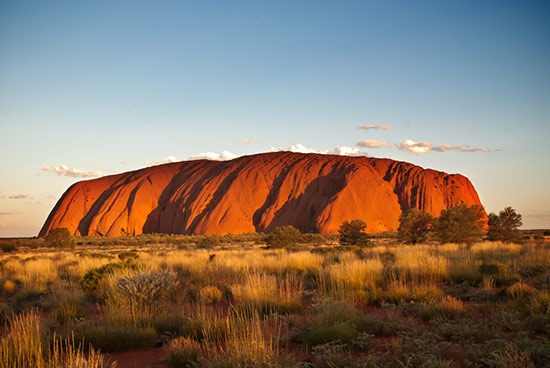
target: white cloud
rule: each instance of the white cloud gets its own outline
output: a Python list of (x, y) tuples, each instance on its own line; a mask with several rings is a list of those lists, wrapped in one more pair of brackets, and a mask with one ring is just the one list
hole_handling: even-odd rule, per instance
[(208, 152), (200, 153), (189, 157), (188, 159), (191, 160), (199, 160), (204, 159), (208, 160), (223, 161), (231, 160), (238, 157), (238, 156), (228, 151), (223, 151), (222, 153)]
[(91, 177), (100, 177), (104, 174), (100, 171), (91, 171), (83, 170), (75, 168), (70, 168), (65, 165), (55, 167), (47, 166), (42, 168), (43, 171), (51, 172), (61, 176), (78, 177), (86, 178)]
[(242, 138), (242, 139), (234, 141), (236, 143), (240, 143), (247, 144), (251, 145), (256, 143), (256, 138), (249, 139), (247, 138)]
[(410, 139), (408, 139), (404, 141), (395, 145), (399, 150), (406, 151), (416, 154), (424, 154), (429, 152), (432, 146), (432, 144), (428, 142), (416, 142)]
[(369, 130), (373, 129), (378, 130), (391, 130), (394, 128), (390, 126), (380, 125), (360, 125), (358, 128), (360, 129)]
[(446, 144), (437, 146), (433, 146), (433, 144), (429, 142), (416, 142), (410, 139), (404, 141), (394, 145), (400, 150), (407, 151), (416, 154), (423, 154), (431, 152), (429, 151), (444, 152), (450, 151), (463, 152), (491, 152), (491, 150), (486, 148), (482, 148), (474, 147), (470, 145), (450, 145)]
[(143, 162), (148, 166), (152, 166), (156, 165), (169, 163), (176, 162), (177, 160), (175, 156), (169, 156), (165, 159), (160, 161), (156, 160), (148, 161)]
[(391, 146), (388, 142), (375, 140), (364, 140), (357, 142), (356, 145), (357, 146), (368, 148), (372, 148), (374, 149), (384, 147), (389, 147)]
[(301, 144), (297, 144), (286, 148), (279, 148), (271, 147), (268, 152), (274, 152), (287, 151), (299, 153), (307, 153), (328, 154), (348, 156), (362, 156), (366, 154), (359, 149), (345, 146), (338, 146), (333, 149), (329, 150), (321, 150), (321, 151), (310, 148), (308, 148)]

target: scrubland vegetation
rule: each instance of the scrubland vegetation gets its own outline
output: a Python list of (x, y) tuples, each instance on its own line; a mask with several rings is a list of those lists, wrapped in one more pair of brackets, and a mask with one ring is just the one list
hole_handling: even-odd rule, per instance
[[(76, 249), (34, 247), (30, 240), (0, 257), (0, 304), (2, 320), (5, 325), (0, 342), (0, 367), (110, 367), (109, 353), (163, 347), (164, 365), (169, 367), (550, 367), (550, 241), (540, 237), (519, 243), (483, 242), (468, 244), (430, 242), (404, 245), (395, 236), (359, 237), (361, 245), (340, 244), (337, 237), (327, 237), (317, 234), (301, 234), (286, 228), (268, 237), (258, 234), (218, 237), (151, 235), (119, 238), (75, 237)], [(284, 243), (287, 232), (294, 239), (291, 243)], [(269, 239), (275, 239), (275, 247), (266, 246)]]

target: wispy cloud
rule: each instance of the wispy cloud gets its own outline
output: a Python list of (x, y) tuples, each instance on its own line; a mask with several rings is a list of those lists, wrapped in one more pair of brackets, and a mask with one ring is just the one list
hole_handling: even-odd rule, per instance
[(459, 150), (462, 152), (491, 152), (491, 150), (486, 148), (463, 148)]
[(451, 151), (458, 151), (462, 149), (462, 146), (458, 145), (452, 145), (444, 144), (446, 145), (435, 146), (431, 148), (434, 151), (442, 152)]
[(416, 154), (423, 154), (428, 153), (432, 151), (441, 152), (455, 151), (456, 152), (491, 152), (491, 150), (487, 148), (482, 148), (476, 147), (469, 145), (451, 145), (447, 144), (435, 146), (429, 142), (416, 142), (410, 139), (404, 141), (396, 144), (395, 145), (399, 150), (406, 151)]
[(61, 165), (56, 167), (48, 166), (42, 168), (43, 171), (50, 172), (56, 174), (60, 176), (77, 177), (85, 178), (94, 177), (100, 177), (104, 174), (100, 171), (92, 171), (84, 170), (76, 168), (70, 168), (65, 165)]
[(122, 161), (120, 162), (119, 163), (119, 164), (124, 165), (130, 165), (130, 163), (126, 161)]
[(57, 198), (53, 195), (49, 194), (48, 196), (47, 194), (47, 199), (51, 200), (55, 200)]
[(175, 156), (168, 156), (168, 157), (160, 161), (159, 160), (145, 161), (144, 164), (148, 166), (152, 166), (162, 164), (177, 162), (177, 160)]
[(251, 145), (256, 143), (256, 138), (248, 139), (250, 138), (241, 138), (243, 139), (233, 141), (236, 143), (240, 143), (247, 144)]
[(362, 156), (366, 154), (359, 149), (346, 146), (338, 146), (330, 150), (317, 150), (312, 148), (308, 148), (301, 144), (297, 144), (286, 148), (279, 148), (271, 147), (268, 152), (274, 152), (287, 151), (299, 153), (307, 153), (328, 154), (348, 156)]
[(356, 146), (368, 148), (372, 148), (374, 149), (384, 147), (391, 147), (390, 143), (384, 141), (372, 140), (363, 140), (356, 143)]
[(393, 128), (394, 127), (383, 125), (362, 125), (358, 126), (359, 129), (370, 130), (392, 130)]
[(20, 212), (8, 212), (0, 211), (0, 215), (2, 216), (13, 215), (20, 214)]
[(24, 199), (33, 199), (33, 197), (31, 195), (27, 194), (12, 194), (14, 195), (1, 194), (0, 197), (2, 199), (11, 199), (15, 200)]
[(204, 159), (208, 160), (223, 161), (231, 160), (238, 157), (238, 156), (228, 151), (223, 151), (222, 153), (208, 152), (201, 153), (194, 155), (191, 156), (187, 159), (192, 160), (199, 160)]

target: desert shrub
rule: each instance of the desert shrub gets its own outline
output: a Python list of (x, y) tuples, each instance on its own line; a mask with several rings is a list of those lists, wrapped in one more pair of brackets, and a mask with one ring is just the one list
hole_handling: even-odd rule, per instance
[(421, 312), (421, 318), (424, 320), (428, 320), (432, 319), (436, 317), (443, 317), (453, 319), (458, 317), (464, 315), (465, 311), (464, 305), (462, 301), (455, 298), (451, 296), (447, 296), (437, 303), (426, 306)]
[(199, 236), (195, 243), (198, 248), (206, 248), (206, 249), (218, 246), (221, 244), (220, 239), (220, 237), (216, 236)]
[(539, 313), (543, 314), (550, 315), (550, 293), (540, 292), (535, 295), (531, 296), (529, 300), (528, 308), (531, 313)]
[(516, 213), (515, 210), (510, 207), (506, 207), (504, 210), (500, 211), (498, 215), (491, 213), (489, 215), (487, 236), (489, 240), (508, 242), (520, 242), (523, 237), (519, 228), (522, 224), (522, 216)]
[[(101, 368), (105, 367), (103, 356), (92, 348), (84, 349), (83, 344), (75, 344), (75, 337), (59, 338), (54, 335), (53, 340), (49, 345), (46, 340), (46, 332), (42, 321), (36, 312), (32, 310), (23, 314), (11, 316), (8, 321), (7, 331), (0, 341), (0, 367), (5, 368), (89, 368)], [(111, 367), (115, 367), (114, 363)]]
[(207, 286), (202, 288), (201, 288), (199, 292), (199, 297), (200, 301), (204, 304), (214, 304), (218, 303), (221, 299), (222, 297), (222, 293), (218, 287), (214, 286)]
[(344, 221), (339, 228), (338, 232), (340, 235), (339, 240), (341, 244), (346, 245), (359, 245), (363, 246), (369, 244), (368, 236), (365, 232), (367, 225), (364, 221), (357, 219), (350, 221)]
[(430, 283), (426, 284), (409, 284), (402, 282), (392, 282), (386, 286), (385, 290), (379, 297), (383, 302), (397, 304), (415, 302), (431, 302), (439, 300), (443, 298), (443, 292), (435, 285)]
[(124, 327), (113, 325), (106, 325), (104, 326), (93, 326), (86, 329), (81, 337), (80, 335), (78, 340), (83, 339), (85, 343), (90, 344), (96, 349), (106, 352), (117, 352), (138, 349), (148, 348), (153, 346), (157, 343), (158, 339), (154, 328), (150, 327)]
[(166, 365), (170, 368), (193, 368), (199, 366), (200, 354), (200, 344), (197, 342), (188, 338), (178, 337), (170, 341), (165, 361)]
[(174, 279), (174, 275), (168, 272), (156, 273), (138, 273), (130, 277), (126, 277), (122, 278), (118, 281), (117, 285), (122, 294), (141, 303), (151, 303), (160, 299), (164, 296), (171, 286)]
[(505, 264), (498, 262), (492, 261), (484, 262), (479, 266), (479, 270), (482, 274), (490, 276), (494, 279), (496, 286), (500, 287), (509, 285), (520, 280), (519, 275), (510, 272), (508, 268)]
[(406, 243), (415, 244), (425, 242), (431, 228), (433, 219), (431, 215), (425, 212), (423, 212), (417, 209), (411, 209), (401, 215), (399, 228), (398, 229), (398, 236), (400, 240)]
[(301, 234), (299, 230), (289, 225), (290, 226), (277, 227), (267, 235), (266, 239), (266, 243), (272, 248), (283, 248), (295, 244), (300, 240)]
[(12, 244), (2, 244), (1, 246), (2, 252), (7, 253), (15, 252), (18, 249), (16, 245)]
[(55, 228), (50, 230), (44, 239), (45, 245), (46, 247), (63, 248), (75, 248), (75, 242), (67, 228), (61, 227), (63, 228)]
[(535, 368), (535, 365), (531, 359), (529, 352), (525, 351), (521, 351), (515, 344), (506, 342), (502, 348), (498, 350), (491, 353), (491, 360), (494, 364), (495, 367), (504, 368)]
[(126, 269), (138, 270), (143, 267), (142, 264), (136, 262), (132, 259), (129, 259), (126, 261), (114, 263), (110, 263), (90, 270), (85, 274), (80, 282), (80, 286), (87, 296), (97, 299), (99, 297), (98, 292), (100, 281), (107, 275), (114, 272), (114, 271)]
[(437, 239), (442, 243), (464, 243), (471, 244), (482, 239), (485, 222), (485, 214), (482, 207), (478, 205), (467, 206), (465, 203), (442, 211), (439, 217), (434, 221), (434, 233)]
[(11, 278), (7, 278), (5, 279), (1, 279), (0, 282), (0, 296), (8, 297), (11, 296), (15, 295), (17, 291), (21, 290), (22, 286), (22, 282), (20, 280)]
[(0, 366), (9, 368), (28, 367), (39, 367), (45, 365), (43, 343), (45, 339), (45, 333), (43, 325), (37, 312), (33, 310), (26, 313), (10, 316), (8, 320), (7, 334), (0, 339)]
[(312, 353), (315, 358), (316, 366), (314, 367), (325, 368), (345, 367), (348, 368), (357, 368), (372, 367), (368, 363), (374, 361), (372, 356), (362, 356), (360, 358), (357, 354), (358, 351), (367, 351), (371, 350), (370, 345), (370, 339), (371, 335), (365, 334), (359, 334), (357, 338), (352, 341), (351, 344), (343, 344), (338, 341), (332, 341), (324, 344), (318, 345), (312, 348)]
[(517, 299), (525, 299), (533, 296), (536, 295), (536, 290), (524, 283), (520, 282), (516, 282), (508, 287), (505, 292), (512, 298)]
[(535, 340), (527, 338), (522, 338), (515, 341), (519, 349), (529, 354), (529, 357), (532, 361), (536, 367), (550, 367), (550, 339), (543, 339)]
[(338, 341), (343, 344), (350, 344), (353, 340), (357, 338), (359, 333), (364, 333), (371, 334), (380, 332), (381, 325), (377, 318), (366, 314), (350, 305), (335, 302), (321, 305), (317, 307), (320, 313), (310, 324), (306, 325), (303, 334), (303, 341), (310, 347), (334, 341)]
[(140, 257), (136, 251), (129, 251), (127, 252), (123, 252), (118, 254), (118, 258), (122, 261), (124, 261), (128, 259), (136, 259)]
[[(54, 340), (50, 347), (50, 353), (47, 368), (57, 368), (61, 367), (66, 368), (100, 368), (107, 367), (101, 354), (90, 346), (85, 350), (82, 343), (75, 344), (74, 335), (66, 338), (56, 338), (54, 335)], [(116, 363), (112, 363), (108, 367), (116, 368)]]
[(378, 366), (383, 367), (410, 367), (437, 368), (452, 367), (452, 362), (445, 356), (452, 351), (450, 343), (446, 342), (442, 342), (434, 343), (432, 335), (423, 333), (416, 336), (412, 336), (407, 334), (393, 340), (386, 346), (386, 350), (382, 355)]
[(321, 234), (315, 233), (306, 233), (301, 235), (299, 239), (299, 243), (305, 244), (309, 244), (318, 245), (326, 243), (327, 241), (326, 237)]
[(74, 323), (77, 319), (85, 317), (84, 302), (85, 297), (82, 291), (78, 289), (72, 289), (61, 287), (56, 287), (52, 292), (52, 296), (54, 307), (52, 314), (52, 318), (56, 323), (63, 324)]
[(357, 335), (357, 331), (354, 325), (348, 322), (336, 322), (329, 324), (324, 324), (320, 323), (310, 327), (305, 334), (304, 340), (308, 346), (313, 347), (317, 345), (324, 344), (333, 341), (338, 341), (344, 344), (349, 344)]
[(165, 298), (174, 285), (174, 275), (168, 272), (154, 273), (146, 273), (142, 272), (116, 280), (116, 288), (108, 290), (105, 301), (104, 311), (108, 320), (114, 324), (123, 325), (142, 326), (146, 322), (163, 312), (166, 307)]
[(477, 266), (473, 265), (463, 265), (451, 264), (451, 268), (449, 272), (449, 280), (451, 283), (458, 284), (464, 283), (468, 284), (472, 286), (477, 286), (482, 282), (484, 278)]

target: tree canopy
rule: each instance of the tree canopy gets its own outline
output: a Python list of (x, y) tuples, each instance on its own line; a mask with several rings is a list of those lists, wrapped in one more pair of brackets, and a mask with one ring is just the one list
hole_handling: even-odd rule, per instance
[(465, 203), (451, 208), (446, 210), (442, 210), (439, 218), (434, 222), (434, 233), (436, 237), (440, 242), (445, 243), (449, 242), (470, 244), (482, 239), (484, 233), (485, 221), (485, 214), (482, 207), (478, 205), (467, 206)]
[(489, 214), (488, 227), (489, 227), (487, 235), (489, 240), (497, 240), (507, 242), (514, 242), (521, 241), (521, 233), (518, 228), (522, 225), (522, 216), (515, 211), (512, 207), (505, 207), (497, 216), (494, 212)]
[(368, 237), (365, 232), (367, 225), (364, 221), (357, 219), (350, 221), (344, 221), (340, 226), (338, 231), (340, 235), (340, 243), (344, 245), (365, 245), (369, 243)]
[(400, 240), (406, 243), (415, 244), (425, 242), (432, 226), (433, 220), (432, 215), (417, 209), (411, 209), (401, 215), (400, 221), (400, 225), (398, 229), (398, 236)]

